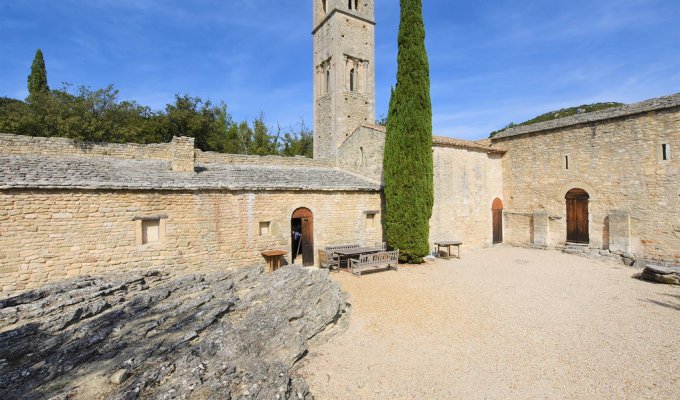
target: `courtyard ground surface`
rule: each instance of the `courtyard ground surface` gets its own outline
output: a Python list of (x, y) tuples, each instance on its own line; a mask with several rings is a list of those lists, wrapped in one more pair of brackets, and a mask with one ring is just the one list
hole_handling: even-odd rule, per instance
[(462, 260), (438, 261), (420, 266), (407, 266), (395, 271), (368, 274), (358, 278), (347, 273), (331, 274), (349, 293), (353, 308), (348, 329), (328, 343), (312, 349), (298, 372), (306, 378), (318, 399), (674, 399), (680, 398), (680, 288), (644, 282), (631, 278), (639, 271), (622, 265), (549, 251), (498, 247), (476, 251), (464, 251)]

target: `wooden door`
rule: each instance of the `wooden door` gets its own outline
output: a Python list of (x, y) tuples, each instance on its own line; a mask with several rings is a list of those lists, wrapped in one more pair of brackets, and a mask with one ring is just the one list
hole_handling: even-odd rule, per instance
[(498, 198), (494, 200), (492, 207), (493, 225), (493, 244), (498, 244), (503, 242), (503, 224), (502, 220), (503, 212), (503, 205), (502, 201)]
[(300, 219), (301, 223), (301, 233), (302, 235), (300, 245), (300, 249), (302, 256), (304, 266), (314, 266), (314, 247), (313, 214), (308, 208), (300, 208), (294, 212), (292, 219)]
[(567, 228), (567, 241), (577, 243), (589, 243), (589, 225), (588, 221), (589, 217), (588, 206), (589, 200), (589, 196), (587, 192), (581, 189), (572, 189), (567, 193), (566, 198)]

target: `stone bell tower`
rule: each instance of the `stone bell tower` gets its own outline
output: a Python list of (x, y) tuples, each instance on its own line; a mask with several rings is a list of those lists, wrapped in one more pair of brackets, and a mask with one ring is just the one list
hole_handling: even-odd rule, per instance
[(314, 27), (313, 31), (314, 53), (314, 158), (333, 159), (337, 157), (337, 149), (360, 124), (375, 124), (375, 43), (374, 0), (313, 0), (314, 8)]

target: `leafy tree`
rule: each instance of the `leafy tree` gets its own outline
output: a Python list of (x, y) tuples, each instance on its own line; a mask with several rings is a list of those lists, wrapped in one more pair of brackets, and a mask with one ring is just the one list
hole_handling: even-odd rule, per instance
[(278, 154), (278, 135), (274, 136), (269, 134), (269, 130), (265, 123), (263, 114), (261, 113), (253, 122), (253, 133), (248, 154), (257, 155), (274, 155)]
[(274, 155), (279, 154), (312, 156), (312, 134), (301, 121), (300, 131), (291, 130), (283, 135), (280, 126), (274, 134), (267, 125), (263, 113), (252, 122), (252, 127), (246, 120), (236, 124), (232, 119), (224, 102), (217, 105), (189, 95), (176, 95), (173, 103), (166, 105), (164, 110), (154, 111), (133, 101), (119, 100), (119, 92), (112, 85), (94, 90), (88, 87), (65, 84), (61, 89), (49, 90), (42, 51), (37, 51), (29, 80), (30, 97), (25, 101), (4, 97), (0, 98), (0, 132), (32, 136), (65, 137), (81, 141), (155, 143), (170, 141), (173, 136), (194, 136), (196, 145), (200, 150), (245, 154)]
[(188, 95), (176, 95), (174, 104), (167, 105), (165, 118), (167, 119), (165, 136), (170, 138), (174, 136), (183, 136), (194, 137), (196, 146), (203, 151), (222, 151), (225, 144), (227, 125), (227, 116), (226, 105), (222, 103), (218, 106), (214, 106), (210, 101), (204, 101), (198, 97), (192, 97)]
[(37, 49), (32, 65), (30, 74), (28, 77), (28, 83), (29, 97), (35, 96), (39, 93), (49, 92), (49, 88), (47, 79), (47, 75), (45, 63), (41, 49)]
[(301, 155), (309, 158), (313, 158), (313, 131), (307, 127), (303, 119), (300, 119), (297, 129), (291, 128), (284, 134), (281, 153), (285, 156), (290, 156)]
[(420, 263), (429, 250), (429, 224), (434, 200), (432, 146), (432, 116), (430, 92), (429, 64), (424, 42), (425, 32), (422, 14), (422, 0), (400, 0), (401, 12), (398, 40), (398, 60), (397, 83), (391, 95), (387, 121), (387, 131), (384, 156), (384, 168), (386, 211), (385, 217), (387, 242), (391, 248), (400, 248), (400, 261)]

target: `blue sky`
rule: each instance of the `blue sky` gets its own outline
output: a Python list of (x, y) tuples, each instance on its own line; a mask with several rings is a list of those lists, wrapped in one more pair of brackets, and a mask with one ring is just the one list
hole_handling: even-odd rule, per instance
[[(251, 119), (263, 112), (269, 125), (294, 126), (302, 117), (308, 126), (312, 126), (312, 0), (0, 0), (0, 96), (23, 98), (27, 95), (26, 80), (36, 48), (42, 48), (45, 55), (50, 85), (57, 88), (64, 82), (89, 85), (96, 89), (113, 83), (123, 97), (160, 110), (178, 92), (226, 103), (235, 120)], [(470, 139), (481, 138), (511, 122), (519, 122), (554, 109), (600, 101), (632, 102), (680, 92), (680, 0), (462, 1), (423, 0), (430, 63), (435, 134)], [(378, 116), (386, 113), (390, 88), (395, 82), (399, 6), (396, 0), (376, 0), (376, 95)]]

